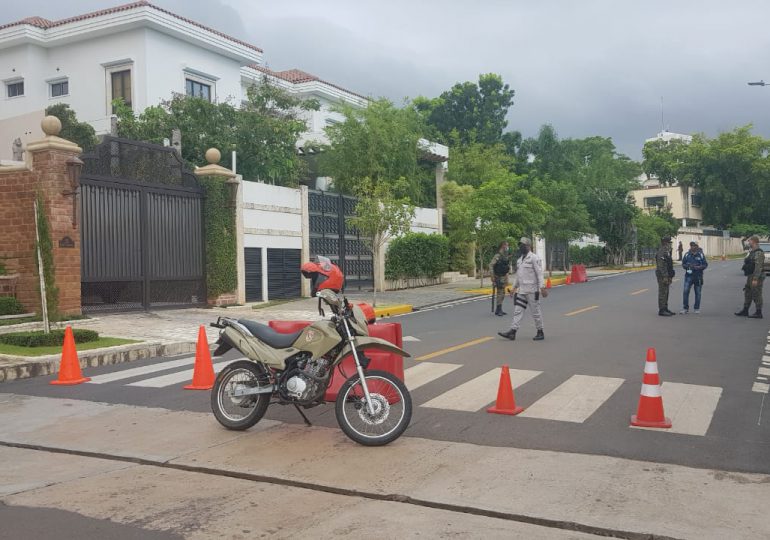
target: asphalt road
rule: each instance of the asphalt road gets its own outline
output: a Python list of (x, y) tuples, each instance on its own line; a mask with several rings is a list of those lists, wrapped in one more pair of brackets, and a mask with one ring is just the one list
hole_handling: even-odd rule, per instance
[[(497, 337), (497, 331), (508, 329), (510, 318), (492, 317), (488, 300), (479, 300), (392, 318), (403, 325), (403, 334), (418, 339), (404, 344), (413, 357), (405, 361), (406, 370), (422, 364), (429, 373), (426, 383), (413, 390), (414, 415), (407, 436), (489, 445), (596, 454), (733, 471), (770, 473), (770, 403), (766, 393), (753, 391), (768, 346), (770, 319), (750, 320), (732, 315), (742, 304), (740, 261), (712, 262), (706, 274), (701, 314), (657, 317), (657, 291), (653, 272), (641, 272), (600, 279), (585, 284), (555, 288), (543, 303), (546, 341), (532, 342), (535, 332), (531, 317), (527, 315), (515, 343)], [(209, 411), (209, 393), (181, 390), (182, 383), (164, 387), (129, 386), (150, 378), (180, 370), (169, 370), (126, 378), (103, 384), (87, 384), (74, 387), (52, 387), (42, 378), (3, 384), (3, 392), (199, 411)], [(672, 430), (641, 430), (628, 427), (630, 416), (636, 412), (647, 348), (656, 348), (666, 412), (674, 422)], [(528, 409), (521, 417), (487, 414), (484, 409), (495, 399), (498, 376), (490, 371), (507, 363), (515, 377), (532, 377), (515, 389), (516, 403)], [(331, 404), (307, 411), (313, 423), (332, 427), (337, 424)], [(159, 359), (87, 370), (91, 376), (137, 368), (170, 359)], [(266, 417), (300, 424), (300, 416), (290, 407), (272, 407)], [(670, 308), (676, 312), (681, 306), (681, 279), (672, 284)], [(512, 313), (510, 299), (503, 308)]]

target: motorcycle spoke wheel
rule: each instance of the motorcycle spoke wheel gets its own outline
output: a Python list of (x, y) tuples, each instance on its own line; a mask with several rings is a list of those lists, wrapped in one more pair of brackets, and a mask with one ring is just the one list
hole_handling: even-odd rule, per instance
[(257, 423), (264, 414), (269, 403), (270, 395), (266, 394), (239, 396), (232, 395), (238, 390), (269, 386), (269, 381), (266, 375), (256, 364), (246, 361), (239, 361), (227, 366), (219, 375), (212, 390), (212, 409), (217, 420), (226, 428), (238, 430), (247, 429)]
[(371, 371), (366, 373), (365, 377), (374, 410), (373, 414), (368, 408), (360, 378), (356, 375), (347, 380), (339, 392), (336, 404), (337, 419), (342, 430), (352, 439), (360, 444), (373, 446), (387, 444), (398, 438), (407, 428), (411, 419), (411, 398), (404, 384), (391, 373)]

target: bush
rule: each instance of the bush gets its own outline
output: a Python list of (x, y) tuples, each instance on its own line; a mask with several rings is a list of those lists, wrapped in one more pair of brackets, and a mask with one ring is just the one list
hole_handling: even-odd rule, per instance
[(472, 248), (472, 244), (468, 242), (460, 242), (450, 246), (450, 270), (463, 273), (469, 275), (474, 271), (474, 264)]
[(437, 278), (449, 268), (449, 241), (445, 236), (437, 234), (409, 233), (401, 237), (395, 239), (390, 243), (386, 256), (385, 273), (386, 279)]
[(12, 297), (0, 297), (0, 316), (5, 315), (12, 315), (24, 313), (24, 307), (16, 298)]
[(605, 264), (606, 260), (606, 255), (603, 246), (589, 245), (581, 248), (581, 247), (573, 245), (569, 245), (569, 255), (571, 264), (580, 264), (588, 266), (599, 266)]
[[(63, 346), (65, 330), (52, 330), (49, 334), (39, 331), (19, 332), (4, 334), (0, 334), (0, 343), (17, 346), (26, 347)], [(96, 331), (80, 329), (75, 329), (73, 332), (76, 343), (85, 343), (99, 340), (99, 335)]]

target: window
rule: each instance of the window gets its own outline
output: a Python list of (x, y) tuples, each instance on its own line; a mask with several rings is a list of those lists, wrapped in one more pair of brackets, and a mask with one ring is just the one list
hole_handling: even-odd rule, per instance
[[(131, 82), (131, 69), (126, 70), (111, 72), (111, 78), (112, 100), (122, 98), (127, 106), (132, 107)], [(113, 114), (115, 111), (113, 106), (113, 108)]]
[(15, 97), (19, 97), (24, 95), (24, 80), (6, 83), (7, 93), (7, 97), (10, 98)]
[(186, 81), (186, 93), (188, 96), (201, 98), (211, 102), (211, 85), (207, 84), (191, 79), (187, 78)]
[(647, 208), (656, 207), (661, 208), (666, 205), (666, 196), (657, 196), (653, 197), (644, 197), (644, 207)]
[(701, 207), (702, 203), (702, 195), (698, 194), (692, 194), (691, 197), (691, 206), (695, 208), (697, 208)]
[(61, 80), (63, 81), (50, 82), (50, 96), (53, 97), (65, 96), (69, 94), (68, 85), (68, 80)]

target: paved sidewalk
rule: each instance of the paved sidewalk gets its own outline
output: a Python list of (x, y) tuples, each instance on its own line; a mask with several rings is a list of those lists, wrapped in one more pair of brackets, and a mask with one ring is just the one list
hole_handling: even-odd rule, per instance
[[(84, 401), (0, 394), (0, 457), (12, 466), (0, 468), (0, 504), (56, 509), (120, 523), (180, 533), (189, 538), (219, 537), (234, 518), (244, 536), (273, 531), (279, 538), (359, 538), (363, 532), (376, 537), (551, 538), (584, 538), (579, 532), (619, 538), (770, 538), (765, 504), (770, 498), (770, 476), (727, 472), (601, 456), (484, 446), (405, 437), (384, 448), (366, 448), (347, 439), (340, 430), (264, 421), (245, 433), (223, 430), (208, 413), (194, 413)], [(369, 512), (357, 518), (344, 505), (370, 504)], [(274, 508), (288, 509), (288, 519), (270, 520)], [(513, 429), (508, 417), (500, 417), (500, 429)], [(275, 498), (285, 489), (294, 490), (276, 504)], [(289, 509), (301, 507), (308, 523)], [(403, 534), (413, 528), (421, 534)], [(538, 525), (529, 531), (523, 524)]]

